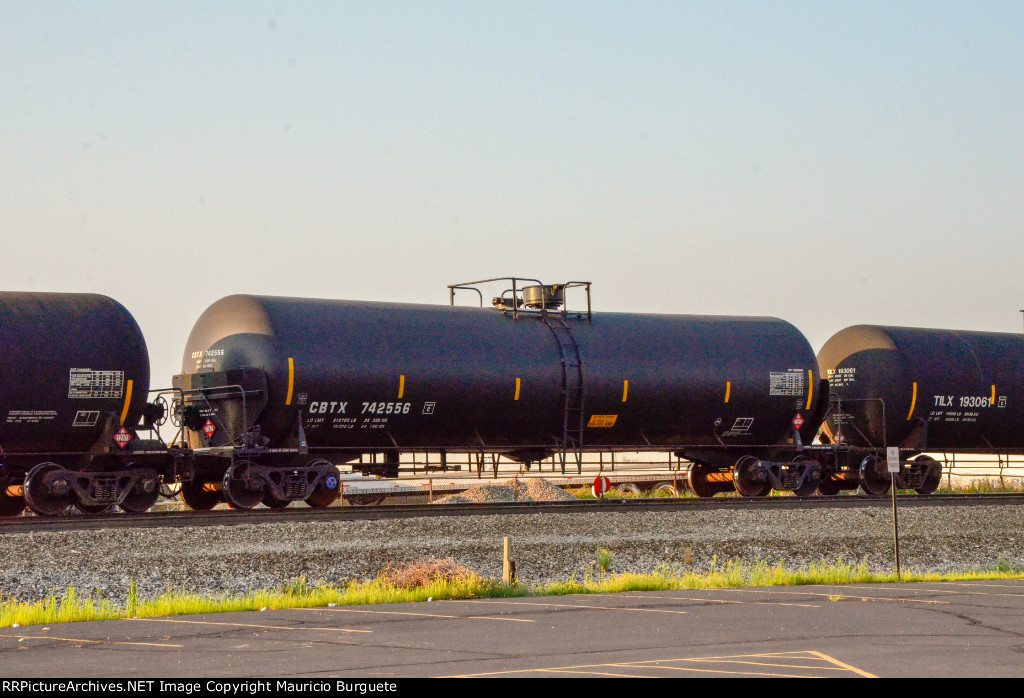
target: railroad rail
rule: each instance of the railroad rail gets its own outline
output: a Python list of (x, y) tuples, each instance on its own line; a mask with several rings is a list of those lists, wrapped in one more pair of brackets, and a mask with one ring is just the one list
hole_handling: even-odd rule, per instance
[[(519, 464), (510, 463), (493, 456), (486, 462), (473, 454), (452, 454), (448, 456), (445, 470), (441, 472), (436, 463), (429, 460), (429, 454), (412, 454), (404, 461), (398, 478), (376, 479), (355, 475), (356, 468), (343, 476), (344, 497), (355, 503), (378, 504), (384, 500), (431, 495), (435, 497), (458, 493), (478, 485), (511, 484), (516, 479), (520, 483), (539, 478), (566, 489), (578, 488), (589, 489), (596, 475), (609, 477), (613, 488), (634, 485), (633, 491), (654, 489), (659, 485), (672, 485), (680, 492), (687, 488), (687, 473), (691, 463), (672, 454), (623, 452), (612, 452), (585, 454), (579, 466), (562, 473), (555, 456), (536, 462), (530, 471), (524, 471)], [(937, 452), (927, 454), (939, 462), (943, 469), (942, 482), (948, 489), (974, 481), (986, 481), (1001, 487), (1024, 482), (1024, 459), (993, 454), (962, 454)]]
[[(0, 534), (109, 529), (247, 525), (252, 524), (355, 521), (453, 516), (528, 515), (570, 513), (602, 513), (648, 511), (693, 511), (750, 508), (765, 510), (817, 509), (822, 508), (891, 508), (891, 497), (850, 496), (820, 497), (781, 497), (759, 498), (724, 497), (706, 498), (639, 498), (538, 502), (498, 502), (442, 505), (412, 504), (356, 507), (300, 508), (283, 511), (270, 509), (154, 512), (139, 514), (70, 515), (50, 517), (25, 516), (4, 520), (0, 525)], [(930, 507), (987, 505), (1006, 506), (1024, 505), (1024, 494), (942, 494), (938, 495), (902, 495), (897, 498), (899, 507)]]

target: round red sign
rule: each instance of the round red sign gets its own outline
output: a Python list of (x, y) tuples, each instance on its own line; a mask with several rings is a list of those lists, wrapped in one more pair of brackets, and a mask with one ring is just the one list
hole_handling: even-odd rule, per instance
[(592, 488), (592, 492), (594, 496), (600, 498), (611, 489), (611, 482), (607, 477), (599, 476), (594, 481)]

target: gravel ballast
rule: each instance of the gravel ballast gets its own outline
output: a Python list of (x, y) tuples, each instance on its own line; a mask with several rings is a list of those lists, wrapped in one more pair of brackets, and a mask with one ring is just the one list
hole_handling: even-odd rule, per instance
[[(0, 575), (0, 596), (34, 602), (73, 587), (79, 595), (93, 593), (122, 604), (132, 579), (141, 598), (151, 598), (171, 589), (210, 595), (273, 590), (304, 575), (308, 583), (338, 585), (372, 578), (387, 567), (449, 557), (484, 577), (501, 578), (503, 537), (510, 536), (519, 579), (526, 585), (585, 578), (595, 572), (595, 554), (600, 547), (611, 551), (611, 572), (651, 572), (665, 565), (682, 570), (706, 571), (716, 557), (719, 563), (732, 559), (793, 567), (824, 561), (866, 562), (875, 571), (893, 570), (892, 512), (882, 505), (858, 508), (785, 510), (741, 509), (657, 512), (522, 514), (302, 523), (18, 533), (0, 535), (4, 561)], [(994, 568), (998, 562), (1024, 567), (1024, 506), (977, 505), (945, 507), (905, 507), (900, 510), (901, 562), (904, 569), (931, 573)]]

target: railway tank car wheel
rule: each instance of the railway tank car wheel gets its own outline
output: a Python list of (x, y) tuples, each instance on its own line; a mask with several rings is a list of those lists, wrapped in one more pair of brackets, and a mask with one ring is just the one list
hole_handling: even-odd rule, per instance
[(228, 468), (223, 478), (223, 494), (225, 501), (234, 509), (251, 509), (263, 501), (265, 493), (265, 486), (263, 480), (253, 474), (254, 464), (249, 461), (238, 461)]
[(158, 476), (153, 472), (140, 477), (132, 488), (121, 501), (119, 506), (127, 513), (143, 513), (149, 510), (157, 501), (161, 494), (161, 488)]
[(713, 483), (709, 482), (708, 475), (714, 471), (710, 466), (696, 462), (691, 465), (687, 475), (687, 482), (690, 488), (698, 497), (705, 498), (710, 498), (720, 491), (718, 487)]
[(6, 492), (6, 487), (0, 490), (0, 517), (13, 517), (21, 515), (26, 506), (24, 497), (20, 495), (11, 495)]
[(891, 483), (887, 472), (885, 460), (873, 455), (864, 457), (860, 465), (860, 486), (864, 493), (871, 496), (883, 496), (889, 491)]
[(23, 493), (26, 503), (32, 511), (41, 516), (53, 516), (65, 513), (73, 503), (75, 498), (72, 494), (67, 472), (64, 468), (56, 463), (46, 462), (37, 465), (31, 469), (25, 479), (23, 487)]
[(318, 465), (325, 465), (329, 466), (310, 496), (305, 500), (310, 507), (321, 508), (329, 506), (339, 498), (341, 491), (341, 475), (337, 467), (329, 464), (325, 461), (320, 461)]
[(264, 495), (261, 501), (268, 508), (277, 510), (286, 508), (291, 504), (290, 500), (279, 499), (268, 493)]
[(925, 477), (920, 487), (914, 489), (919, 494), (925, 495), (934, 493), (938, 488), (941, 482), (942, 472), (942, 467), (940, 463), (930, 456), (924, 455), (919, 455), (913, 460), (914, 465), (920, 467), (926, 471)]
[(797, 497), (805, 497), (812, 496), (817, 492), (821, 478), (821, 467), (814, 459), (806, 456), (798, 456), (793, 462), (808, 469), (808, 471), (802, 485), (794, 491)]
[(823, 474), (823, 475), (818, 483), (817, 490), (822, 496), (836, 496), (841, 491), (840, 483), (832, 479), (831, 474)]
[(757, 473), (752, 470), (758, 461), (756, 457), (749, 455), (739, 458), (733, 468), (733, 481), (735, 489), (743, 497), (764, 497), (772, 490), (771, 482), (762, 474)]
[(200, 479), (195, 479), (189, 482), (182, 483), (181, 490), (181, 495), (183, 500), (187, 506), (196, 511), (205, 511), (212, 510), (215, 506), (223, 501), (220, 491), (207, 487), (207, 483)]

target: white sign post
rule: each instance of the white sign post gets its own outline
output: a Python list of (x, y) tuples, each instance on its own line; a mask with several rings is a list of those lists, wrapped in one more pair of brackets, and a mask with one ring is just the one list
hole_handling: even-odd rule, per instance
[(899, 447), (887, 447), (886, 451), (887, 459), (887, 471), (891, 474), (899, 473), (900, 468)]
[(887, 469), (890, 475), (891, 481), (894, 541), (895, 560), (897, 579), (900, 579), (900, 561), (898, 527), (898, 517), (895, 475), (900, 472), (900, 455), (898, 447), (887, 447), (886, 451), (887, 461)]

